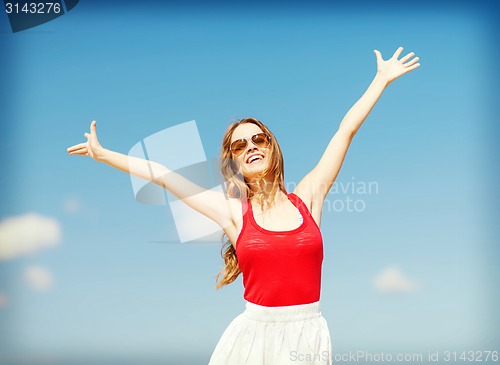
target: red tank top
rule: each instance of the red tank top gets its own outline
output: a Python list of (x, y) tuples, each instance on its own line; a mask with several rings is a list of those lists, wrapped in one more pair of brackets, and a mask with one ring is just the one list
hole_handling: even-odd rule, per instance
[(323, 244), (320, 230), (306, 206), (297, 195), (290, 193), (287, 197), (299, 210), (303, 218), (302, 224), (298, 228), (288, 231), (269, 231), (259, 226), (255, 221), (250, 201), (242, 201), (243, 219), (243, 226), (236, 243), (236, 253), (240, 269), (243, 275), (244, 297), (247, 301), (264, 306), (286, 306), (313, 303), (319, 301), (320, 295), (322, 262), (323, 258)]

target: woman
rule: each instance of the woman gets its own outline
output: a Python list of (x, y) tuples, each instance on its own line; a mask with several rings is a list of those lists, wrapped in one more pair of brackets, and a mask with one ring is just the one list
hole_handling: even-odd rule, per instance
[(95, 120), (91, 123), (90, 134), (84, 133), (88, 141), (68, 148), (68, 154), (85, 155), (136, 176), (152, 181), (173, 193), (192, 208), (211, 219), (221, 226), (228, 238), (223, 256), (226, 267), (218, 274), (217, 289), (232, 282), (242, 273), (245, 290), (246, 310), (235, 318), (224, 332), (210, 359), (210, 365), (311, 364), (332, 364), (331, 341), (327, 324), (320, 311), (319, 305), (323, 251), (321, 234), (319, 230), (323, 203), (340, 169), (349, 146), (354, 136), (387, 86), (398, 77), (420, 66), (412, 52), (398, 60), (404, 48), (400, 47), (389, 60), (385, 61), (376, 49), (377, 72), (372, 82), (364, 94), (345, 116), (318, 163), (300, 182), (292, 193), (287, 193), (284, 186), (283, 159), (278, 143), (269, 129), (255, 118), (246, 118), (230, 126), (224, 135), (221, 156), (221, 170), (226, 180), (227, 197), (222, 193), (204, 189), (157, 163), (125, 155), (105, 149), (98, 143)]

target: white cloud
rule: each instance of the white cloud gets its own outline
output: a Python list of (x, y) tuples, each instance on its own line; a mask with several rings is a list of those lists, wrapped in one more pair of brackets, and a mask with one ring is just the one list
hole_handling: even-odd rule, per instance
[(51, 273), (46, 269), (42, 267), (38, 266), (30, 266), (25, 269), (24, 274), (24, 278), (27, 284), (32, 288), (39, 291), (45, 291), (53, 287), (53, 278)]
[(0, 222), (0, 260), (5, 260), (27, 255), (31, 255), (42, 249), (54, 246), (58, 244), (61, 238), (61, 227), (57, 220), (39, 215), (35, 213), (31, 213), (21, 216), (7, 218)]
[(7, 305), (7, 296), (5, 294), (1, 293), (0, 294), (0, 308), (8, 306)]
[(409, 293), (414, 292), (419, 289), (419, 285), (417, 282), (410, 279), (397, 267), (388, 267), (375, 277), (374, 282), (374, 286), (376, 290), (382, 293)]

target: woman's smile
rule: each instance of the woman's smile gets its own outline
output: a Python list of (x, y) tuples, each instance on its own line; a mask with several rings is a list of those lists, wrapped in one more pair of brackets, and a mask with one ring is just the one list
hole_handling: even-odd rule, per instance
[(252, 164), (264, 161), (265, 155), (259, 152), (257, 153), (253, 153), (249, 155), (246, 159), (246, 163), (248, 164)]

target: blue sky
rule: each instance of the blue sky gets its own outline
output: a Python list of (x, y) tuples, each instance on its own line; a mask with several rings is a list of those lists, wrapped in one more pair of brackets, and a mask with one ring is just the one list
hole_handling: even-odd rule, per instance
[[(369, 85), (376, 71), (375, 48), (387, 59), (400, 46), (419, 55), (422, 66), (390, 85), (354, 139), (335, 187), (373, 183), (378, 188), (369, 192), (331, 193), (321, 222), (325, 249), (321, 300), (322, 312), (328, 321), (335, 351), (405, 352), (499, 350), (498, 325), (498, 228), (498, 194), (491, 189), (498, 180), (498, 149), (493, 147), (497, 106), (491, 96), (495, 77), (493, 44), (496, 37), (487, 12), (480, 5), (368, 9), (294, 3), (288, 8), (257, 6), (173, 7), (152, 2), (149, 6), (98, 7), (94, 2), (80, 2), (70, 13), (36, 28), (12, 34), (5, 16), (0, 15), (0, 43), (5, 50), (1, 75), (3, 144), (0, 151), (5, 174), (1, 178), (0, 242), (20, 247), (4, 234), (7, 219), (16, 219), (37, 250), (0, 260), (0, 352), (5, 359), (18, 357), (88, 359), (120, 358), (205, 364), (228, 323), (244, 309), (242, 279), (216, 292), (214, 278), (222, 266), (219, 242), (179, 243), (170, 208), (137, 203), (128, 175), (87, 158), (66, 155), (66, 148), (83, 141), (91, 120), (95, 118), (100, 142), (107, 148), (125, 153), (141, 140), (180, 123), (195, 120), (207, 159), (218, 157), (222, 135), (232, 119), (249, 115), (260, 119), (270, 127), (284, 151), (286, 179), (292, 186), (315, 165), (343, 117)], [(392, 293), (377, 289), (376, 281), (400, 283)], [(360, 211), (348, 211), (346, 200), (358, 201)]]

